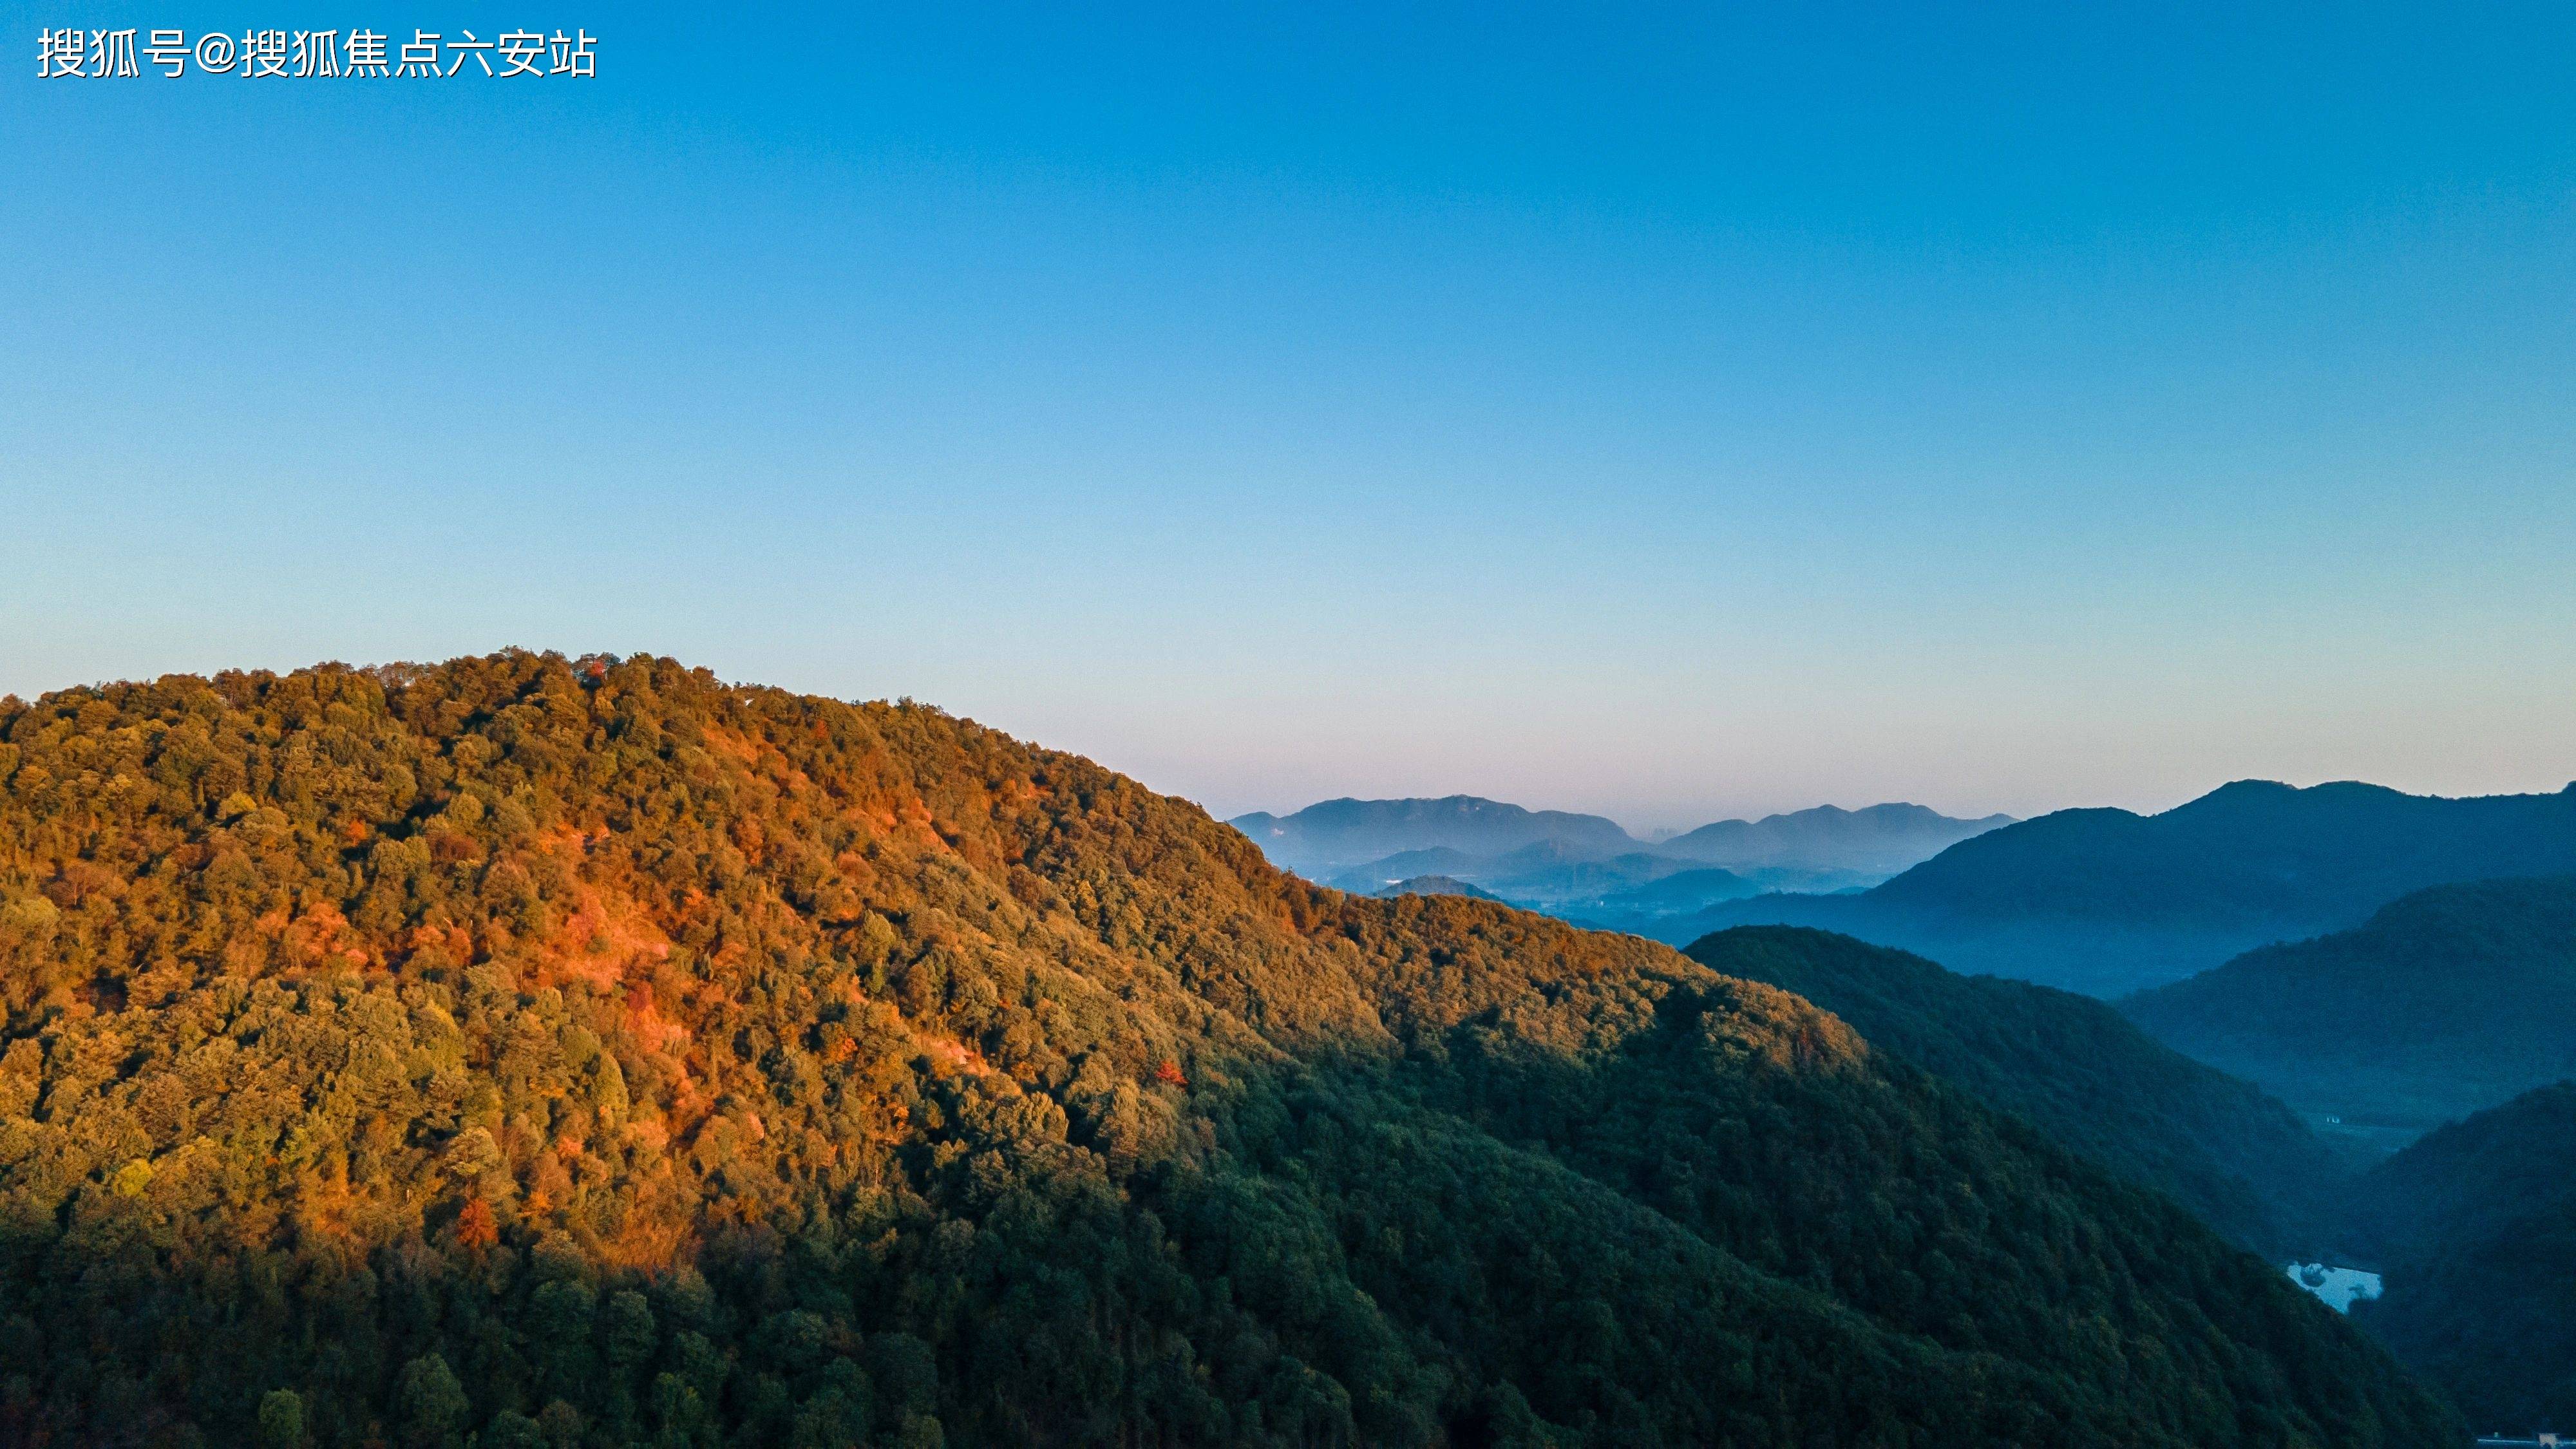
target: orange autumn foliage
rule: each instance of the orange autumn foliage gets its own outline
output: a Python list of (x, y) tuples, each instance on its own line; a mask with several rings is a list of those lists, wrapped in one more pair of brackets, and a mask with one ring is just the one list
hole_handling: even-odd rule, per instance
[(457, 1241), (466, 1248), (477, 1250), (489, 1248), (498, 1242), (498, 1229), (492, 1210), (482, 1197), (476, 1196), (468, 1200), (458, 1217), (455, 1229)]

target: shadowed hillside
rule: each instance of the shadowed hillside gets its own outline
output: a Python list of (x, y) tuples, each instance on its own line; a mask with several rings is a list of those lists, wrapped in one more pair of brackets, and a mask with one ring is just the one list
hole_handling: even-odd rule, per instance
[(2408, 896), (2383, 908), (2362, 925), (2306, 942), (2262, 948), (2193, 978), (2129, 999), (2122, 1010), (2160, 1039), (2203, 1061), (2250, 1078), (2303, 1107), (2360, 1122), (2418, 1131), (2501, 1103), (2537, 1085), (2576, 1075), (2576, 875), (2441, 886)]
[(2163, 1190), (2228, 1235), (2270, 1255), (2308, 1255), (2320, 1251), (2333, 1195), (2349, 1171), (2288, 1109), (2250, 1085), (2158, 1045), (2101, 1001), (1994, 977), (1963, 977), (1915, 956), (1814, 930), (1748, 926), (1702, 938), (1687, 953), (1715, 971), (1788, 989), (1837, 1014), (1881, 1050), (1892, 1051), (1966, 1089), (1996, 1108), (2021, 1115), (2062, 1143), (2131, 1180)]
[(2386, 1270), (2385, 1297), (2358, 1307), (2357, 1316), (2413, 1365), (2452, 1394), (2476, 1428), (2521, 1431), (2576, 1423), (2576, 1323), (2566, 1312), (2569, 1288), (2576, 1283), (2576, 1085), (2561, 1082), (2427, 1135), (2374, 1170), (2355, 1197), (2356, 1222), (2382, 1254)]
[(2347, 1326), (2163, 1200), (2111, 1179), (1779, 989), (1726, 977), (1663, 948), (1449, 895), (1362, 900), (1278, 873), (1243, 836), (1097, 767), (915, 706), (856, 706), (725, 684), (660, 659), (591, 662), (516, 653), (437, 666), (165, 679), (0, 704), (0, 1436), (11, 1443), (798, 1444), (2450, 1444), (2457, 1427)]

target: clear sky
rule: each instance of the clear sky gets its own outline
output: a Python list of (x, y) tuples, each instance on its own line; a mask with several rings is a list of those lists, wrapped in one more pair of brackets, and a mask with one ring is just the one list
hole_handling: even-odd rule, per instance
[[(858, 698), (912, 694), (1234, 813), (1346, 794), (1478, 793), (1660, 826), (1817, 803), (1909, 799), (1961, 812), (2174, 803), (2231, 777), (2364, 778), (2443, 794), (2557, 788), (2576, 775), (2576, 7), (1819, 6), (919, 5), (887, 9), (264, 0), (260, 6), (0, 2), (11, 59), (0, 70), (0, 691), (232, 666), (441, 657), (507, 645), (671, 654), (733, 677)], [(479, 31), (583, 26), (599, 37), (595, 80), (38, 79), (38, 31), (56, 25)]]

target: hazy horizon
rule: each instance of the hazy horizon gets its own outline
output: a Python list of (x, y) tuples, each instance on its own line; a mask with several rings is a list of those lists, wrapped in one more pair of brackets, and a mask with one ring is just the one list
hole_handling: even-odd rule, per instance
[[(2160, 814), (2236, 781), (2270, 777), (2240, 775), (2212, 781), (2205, 787), (2174, 798), (2133, 803), (2107, 800), (2075, 800), (2027, 810), (1948, 808), (1923, 800), (1895, 796), (1865, 800), (1819, 799), (1788, 806), (1735, 808), (1717, 805), (1702, 811), (1659, 811), (1672, 818), (1648, 823), (1649, 815), (1489, 795), (1473, 790), (1410, 791), (1379, 796), (1346, 792), (1321, 796), (1288, 807), (1254, 806), (1240, 810), (1210, 810), (1218, 819), (1230, 820), (1261, 812), (1283, 817), (1312, 805), (1344, 797), (1367, 800), (1438, 799), (1464, 795), (1522, 807), (1532, 811), (1555, 811), (1605, 817), (1642, 842), (1650, 843), (1704, 825), (1731, 819), (1753, 821), (1828, 805), (1852, 812), (1882, 804), (1914, 804), (1955, 819), (1976, 820), (2001, 814), (2024, 820), (2063, 809), (2118, 808), (2142, 815)], [(2406, 791), (2411, 794), (2554, 794), (2574, 781), (2534, 789), (2466, 792)], [(2301, 788), (2344, 781), (2351, 777), (2275, 781)]]

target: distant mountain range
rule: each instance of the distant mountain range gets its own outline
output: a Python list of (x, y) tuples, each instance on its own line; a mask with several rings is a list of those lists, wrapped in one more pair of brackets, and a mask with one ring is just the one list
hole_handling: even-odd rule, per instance
[(2538, 1085), (2576, 1075), (2576, 875), (2449, 884), (2401, 897), (2357, 927), (2303, 942), (2260, 948), (2201, 975), (2128, 999), (2122, 1010), (2154, 1036), (2200, 1060), (2251, 1079), (2297, 1105), (2359, 1122), (2419, 1130), (2496, 1105)]
[(1792, 990), (1851, 1024), (1876, 1048), (1895, 1053), (2036, 1126), (2055, 1140), (2132, 1181), (2160, 1189), (2237, 1242), (2273, 1254), (2309, 1254), (2318, 1250), (2333, 1186), (2351, 1170), (2284, 1105), (2252, 1085), (2158, 1044), (2102, 1001), (1999, 977), (1962, 977), (1918, 956), (1811, 929), (1743, 926), (1703, 938), (1684, 953), (1719, 972)]
[(2495, 877), (2576, 872), (2576, 785), (2556, 794), (2443, 799), (2350, 782), (2306, 788), (2246, 780), (2152, 817), (2109, 808), (2064, 811), (1980, 833), (1866, 892), (1840, 897), (1776, 893), (1727, 903), (1653, 925), (1649, 933), (1673, 943), (1739, 924), (1807, 924), (1922, 953), (1956, 970), (2012, 976), (2108, 997), (2179, 980), (2259, 946), (2350, 927), (2401, 895), (2430, 885)]
[(1662, 841), (1642, 841), (1605, 817), (1524, 808), (1468, 795), (1440, 799), (1332, 800), (1283, 816), (1257, 812), (1228, 822), (1259, 844), (1273, 863), (1316, 881), (1370, 895), (1391, 884), (1431, 873), (1469, 882), (1515, 904), (1643, 934), (1655, 920), (1766, 891), (1863, 888), (1978, 833), (2011, 823), (2009, 815), (1963, 821), (1911, 804), (1882, 804), (1855, 811), (1826, 806), (1754, 820), (1723, 820)]
[(1753, 821), (1729, 820), (1706, 825), (1657, 844), (1656, 851), (1740, 870), (1756, 868), (1896, 874), (1961, 841), (2015, 823), (2014, 817), (2000, 813), (1972, 820), (1949, 817), (1915, 804), (1887, 803), (1849, 811), (1828, 805)]
[(1613, 821), (1599, 816), (1538, 810), (1462, 794), (1438, 799), (1362, 800), (1347, 797), (1314, 804), (1284, 817), (1255, 812), (1227, 822), (1259, 844), (1274, 865), (1318, 881), (1403, 853), (1444, 849), (1465, 857), (1496, 857), (1537, 844), (1570, 846), (1584, 859), (1600, 859), (1639, 849), (1639, 843)]

